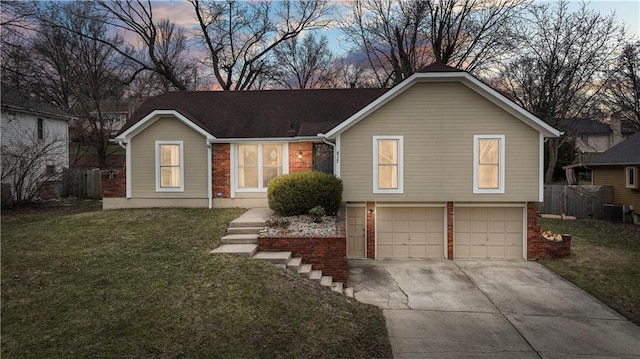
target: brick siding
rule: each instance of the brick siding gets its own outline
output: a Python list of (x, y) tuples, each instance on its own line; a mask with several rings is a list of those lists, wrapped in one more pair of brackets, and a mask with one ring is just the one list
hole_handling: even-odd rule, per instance
[(571, 235), (562, 235), (563, 240), (560, 242), (553, 242), (546, 239), (540, 234), (540, 228), (537, 222), (538, 215), (536, 202), (529, 202), (527, 205), (527, 259), (534, 260), (549, 258), (564, 258), (570, 256), (571, 239)]
[[(231, 169), (230, 152), (230, 144), (214, 144), (211, 146), (212, 156), (212, 182), (213, 198), (230, 198), (231, 194), (230, 187), (231, 187), (230, 176)], [(217, 195), (221, 193), (221, 196)]]
[(375, 258), (375, 206), (375, 202), (366, 202), (366, 230), (367, 242), (366, 246), (367, 250), (366, 257), (371, 259)]
[(126, 168), (124, 167), (101, 171), (102, 192), (103, 198), (122, 198), (126, 197)]
[[(288, 144), (289, 148), (289, 173), (298, 172), (308, 172), (313, 170), (313, 142), (293, 142)], [(300, 155), (303, 158), (299, 158)]]
[(454, 259), (454, 202), (447, 202), (447, 259), (452, 260)]

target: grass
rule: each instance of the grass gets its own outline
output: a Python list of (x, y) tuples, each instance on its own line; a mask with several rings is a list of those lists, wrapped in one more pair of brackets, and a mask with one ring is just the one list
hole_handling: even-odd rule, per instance
[(541, 263), (583, 289), (635, 323), (640, 325), (640, 227), (631, 224), (617, 223), (589, 219), (575, 220), (540, 219), (539, 223), (542, 228), (558, 233), (572, 234), (571, 257), (559, 260), (545, 260)]
[(391, 351), (381, 310), (345, 298), (291, 272), (264, 262), (235, 257), (209, 255), (208, 251), (216, 245), (228, 222), (240, 214), (242, 210), (162, 209), (94, 211), (75, 213), (58, 211), (2, 216), (2, 304), (1, 353), (3, 358), (78, 357), (231, 358), (326, 357), (375, 358), (391, 357)]

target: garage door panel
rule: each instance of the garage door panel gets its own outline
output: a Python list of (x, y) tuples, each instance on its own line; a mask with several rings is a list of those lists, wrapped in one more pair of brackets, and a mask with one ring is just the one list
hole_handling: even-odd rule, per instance
[(393, 223), (393, 231), (396, 232), (400, 231), (407, 232), (408, 232), (410, 228), (409, 223), (411, 223), (407, 220), (394, 220)]
[(377, 254), (379, 257), (386, 258), (392, 258), (393, 256), (393, 246), (390, 244), (384, 244), (378, 243), (377, 250)]
[(487, 258), (505, 258), (505, 247), (503, 246), (488, 246), (488, 253)]
[[(383, 258), (444, 258), (444, 208), (416, 207), (403, 208), (395, 207), (378, 207), (377, 217), (378, 223), (377, 230), (379, 241), (377, 256)], [(391, 249), (380, 246), (391, 245)]]
[(377, 242), (380, 244), (386, 244), (390, 245), (393, 244), (393, 234), (391, 233), (380, 233), (379, 231), (377, 238)]
[(488, 229), (488, 224), (486, 220), (484, 221), (479, 221), (474, 219), (471, 224), (472, 227), (472, 231), (477, 232), (487, 233)]
[(410, 237), (410, 241), (412, 245), (426, 245), (427, 243), (427, 233), (421, 232), (423, 233), (414, 233), (412, 232)]
[(455, 209), (454, 218), (454, 252), (456, 258), (522, 259), (523, 255), (523, 208), (519, 207), (465, 207)]
[(509, 246), (507, 247), (506, 248), (506, 254), (505, 252), (506, 259), (522, 259), (523, 255), (522, 248), (521, 246)]
[(523, 229), (523, 225), (522, 220), (518, 221), (507, 221), (505, 224), (505, 228), (507, 232), (514, 233), (521, 233)]
[(521, 247), (522, 245), (522, 234), (520, 233), (507, 233), (505, 236), (505, 241), (507, 246), (517, 246)]
[(505, 218), (505, 212), (503, 208), (490, 208), (488, 209), (487, 210), (487, 220), (489, 221), (493, 221), (504, 222)]
[(421, 221), (412, 220), (410, 226), (410, 230), (412, 233), (421, 232), (426, 232), (427, 228), (427, 222), (423, 220)]
[(490, 245), (500, 245), (504, 246), (505, 244), (505, 234), (503, 233), (490, 233), (490, 234), (487, 239), (487, 244)]

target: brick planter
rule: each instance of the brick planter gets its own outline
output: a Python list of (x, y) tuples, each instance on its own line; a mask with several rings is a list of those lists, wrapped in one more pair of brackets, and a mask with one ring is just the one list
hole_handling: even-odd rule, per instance
[(339, 237), (258, 237), (258, 251), (265, 251), (273, 250), (282, 251), (292, 251), (294, 256), (302, 257), (303, 263), (312, 265), (314, 270), (322, 270), (323, 274), (332, 276), (334, 281), (342, 282), (346, 285), (347, 279), (346, 238), (343, 236)]
[(314, 270), (322, 270), (323, 275), (328, 275), (333, 277), (333, 281), (342, 282), (346, 287), (348, 267), (346, 253), (346, 241), (345, 220), (346, 211), (343, 205), (337, 213), (336, 220), (337, 231), (338, 235), (333, 237), (258, 237), (258, 251), (291, 251), (295, 257), (302, 257), (302, 262), (306, 264), (311, 264)]
[(558, 242), (549, 241), (540, 235), (539, 251), (541, 255), (541, 258), (548, 258), (552, 259), (565, 258), (570, 256), (571, 236), (566, 234), (562, 236), (562, 241)]

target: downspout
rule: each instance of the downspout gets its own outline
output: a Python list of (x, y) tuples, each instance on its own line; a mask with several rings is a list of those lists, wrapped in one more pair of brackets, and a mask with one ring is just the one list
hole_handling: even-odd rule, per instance
[(126, 175), (125, 192), (125, 198), (130, 199), (132, 196), (132, 185), (131, 152), (127, 147), (128, 142), (125, 142), (125, 140), (118, 140), (118, 145), (124, 149), (125, 149), (125, 171)]
[(318, 133), (317, 136), (321, 138), (324, 143), (329, 145), (332, 147), (333, 151), (332, 150), (333, 156), (333, 162), (334, 170), (333, 168), (334, 175), (336, 174), (336, 170), (337, 166), (336, 159), (337, 154), (336, 153), (336, 144), (331, 142), (327, 140), (325, 134), (321, 133)]
[(211, 144), (208, 139), (206, 141), (205, 139), (206, 146), (208, 150), (207, 153), (207, 159), (208, 163), (207, 165), (208, 169), (207, 173), (208, 177), (208, 208), (212, 210), (212, 198), (213, 194), (212, 189), (212, 168), (213, 164), (212, 163)]

